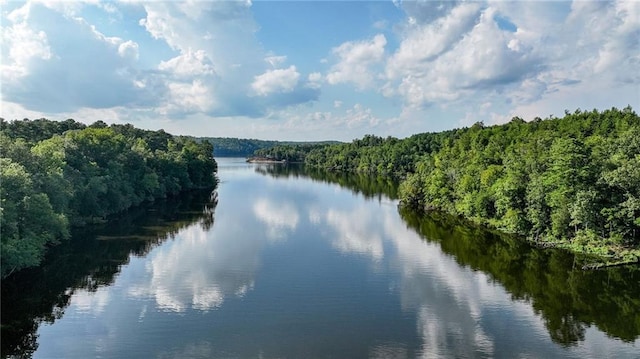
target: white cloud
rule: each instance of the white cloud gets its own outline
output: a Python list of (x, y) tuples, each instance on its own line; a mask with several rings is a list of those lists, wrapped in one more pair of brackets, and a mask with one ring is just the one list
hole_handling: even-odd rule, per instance
[(418, 107), (441, 101), (452, 101), (464, 96), (470, 96), (479, 91), (484, 92), (526, 79), (530, 73), (536, 71), (540, 60), (534, 46), (522, 32), (511, 33), (500, 29), (495, 21), (496, 9), (489, 7), (480, 11), (479, 3), (464, 3), (452, 9), (447, 16), (425, 25), (417, 26), (402, 43), (387, 65), (387, 75), (391, 81), (399, 80), (397, 91), (405, 100), (408, 105)]
[(418, 74), (427, 70), (426, 63), (451, 48), (451, 46), (460, 40), (464, 34), (472, 28), (476, 20), (481, 7), (479, 3), (465, 3), (454, 9), (447, 15), (423, 26), (413, 26), (408, 29), (408, 33), (401, 43), (398, 49), (389, 60), (386, 68), (387, 76), (392, 78)]
[(322, 79), (322, 74), (318, 72), (313, 72), (308, 75), (308, 81), (306, 86), (313, 89), (318, 89), (321, 87)]
[[(549, 113), (561, 114), (563, 108), (585, 107), (584, 103), (601, 103), (605, 109), (617, 101), (601, 100), (595, 89), (625, 87), (627, 93), (640, 82), (640, 49), (637, 35), (640, 31), (637, 2), (514, 2), (490, 1), (485, 3), (463, 3), (451, 2), (442, 7), (434, 3), (401, 3), (407, 14), (415, 19), (414, 25), (407, 25), (397, 51), (388, 59), (385, 72), (388, 81), (381, 90), (386, 97), (401, 97), (407, 107), (422, 108), (434, 105), (447, 109), (452, 103), (470, 113), (483, 103), (493, 102), (495, 111), (487, 121), (500, 122), (512, 115), (521, 115), (517, 111), (536, 103), (542, 108), (547, 107), (551, 111), (536, 114), (544, 118)], [(514, 29), (503, 29), (500, 23), (508, 18)]]
[(213, 97), (210, 89), (200, 80), (194, 80), (190, 82), (171, 82), (167, 84), (172, 101), (166, 105), (159, 108), (160, 115), (182, 115), (186, 113), (201, 112), (208, 112), (212, 107), (216, 105), (212, 100)]
[(214, 75), (215, 73), (213, 65), (203, 50), (192, 51), (191, 49), (187, 49), (187, 51), (167, 61), (161, 61), (158, 67), (160, 70), (169, 72), (172, 76), (191, 78), (210, 75)]
[[(145, 116), (181, 118), (196, 113), (202, 116), (262, 116), (270, 108), (285, 107), (317, 99), (320, 89), (315, 83), (299, 84), (300, 75), (295, 66), (270, 72), (266, 69), (285, 62), (287, 56), (265, 56), (265, 51), (254, 36), (258, 28), (253, 19), (250, 2), (199, 2), (151, 2), (138, 4), (114, 3), (106, 7), (99, 3), (29, 2), (3, 14), (1, 65), (3, 87), (2, 100), (6, 103), (14, 103), (26, 109), (51, 114), (72, 113), (84, 108), (111, 108), (121, 112), (123, 118), (132, 110), (144, 109)], [(98, 7), (113, 22), (119, 22), (113, 28), (141, 27), (149, 33), (147, 39), (134, 31), (136, 38), (123, 38), (102, 32), (95, 25), (95, 12), (87, 10)], [(133, 23), (129, 10), (145, 11), (143, 19)], [(255, 93), (263, 97), (256, 102)], [(174, 53), (167, 57), (169, 47)]]
[(333, 139), (349, 141), (362, 136), (362, 133), (383, 132), (388, 133), (389, 127), (379, 128), (387, 122), (376, 115), (372, 109), (361, 104), (356, 104), (351, 107), (342, 106), (334, 111), (302, 111), (298, 108), (294, 108), (271, 112), (271, 118), (277, 121), (266, 122), (251, 126), (251, 131), (256, 135), (267, 132), (277, 133), (286, 138), (301, 134), (300, 129), (305, 129), (305, 133), (309, 136), (306, 140)]
[[(507, 2), (498, 0), (478, 1), (399, 1), (394, 4), (406, 14), (403, 18), (377, 18), (365, 27), (380, 34), (352, 39), (354, 31), (313, 45), (315, 50), (302, 55), (283, 45), (275, 52), (263, 44), (274, 44), (268, 22), (257, 24), (252, 2), (93, 2), (30, 1), (25, 3), (3, 2), (0, 60), (3, 116), (64, 118), (74, 115), (103, 113), (115, 121), (134, 119), (148, 128), (162, 126), (199, 135), (205, 127), (208, 133), (294, 139), (339, 138), (349, 140), (367, 133), (401, 136), (450, 128), (474, 119), (497, 123), (516, 115), (526, 118), (562, 115), (564, 109), (640, 106), (640, 41), (639, 1)], [(492, 103), (490, 108), (478, 112), (483, 103)], [(358, 103), (360, 108), (345, 106)]]
[(163, 89), (150, 87), (144, 89), (136, 86), (135, 82), (144, 76), (136, 67), (137, 50), (135, 42), (104, 35), (84, 19), (79, 17), (70, 17), (67, 12), (60, 13), (56, 6), (50, 8), (38, 3), (26, 3), (6, 16), (7, 23), (2, 32), (2, 52), (1, 56), (3, 89), (3, 101), (17, 103), (26, 109), (48, 113), (57, 113), (74, 111), (83, 107), (106, 108), (121, 106), (137, 107), (155, 104), (163, 95)]
[[(182, 67), (173, 66), (174, 71), (184, 67), (188, 68), (174, 73), (182, 80), (201, 80), (202, 86), (206, 88), (211, 104), (198, 108), (206, 110), (203, 115), (218, 116), (242, 116), (257, 117), (264, 116), (267, 109), (289, 106), (310, 101), (316, 99), (319, 93), (316, 88), (305, 88), (299, 84), (300, 74), (293, 65), (285, 69), (271, 69), (287, 60), (286, 56), (276, 56), (262, 48), (255, 35), (258, 28), (252, 16), (250, 2), (199, 2), (177, 3), (144, 3), (147, 17), (140, 22), (153, 37), (164, 40), (168, 45), (177, 50), (184, 61)], [(180, 109), (179, 98), (169, 97), (169, 103), (174, 102), (175, 108)], [(191, 107), (186, 107), (184, 112), (189, 114)], [(176, 81), (176, 78), (170, 78), (166, 81)], [(169, 64), (165, 64), (162, 68), (167, 68)]]
[(337, 47), (332, 50), (333, 54), (337, 56), (339, 60), (331, 69), (326, 77), (328, 84), (351, 83), (355, 84), (357, 88), (364, 89), (372, 85), (375, 79), (373, 65), (380, 62), (384, 56), (384, 49), (387, 41), (384, 35), (379, 34), (369, 41), (353, 42), (346, 42)]
[(293, 65), (286, 69), (282, 69), (268, 70), (262, 74), (254, 77), (254, 81), (251, 85), (252, 89), (260, 96), (266, 96), (273, 93), (284, 93), (293, 91), (300, 77), (299, 71), (298, 73), (295, 66)]
[(277, 67), (287, 61), (287, 56), (268, 56), (265, 58), (265, 62), (266, 62), (273, 67)]
[(122, 57), (128, 57), (137, 60), (139, 57), (139, 47), (137, 43), (130, 40), (127, 41), (122, 43), (118, 46), (118, 54)]
[[(9, 83), (29, 74), (32, 60), (47, 60), (51, 59), (52, 55), (48, 40), (47, 35), (44, 31), (38, 31), (30, 27), (28, 23), (31, 6), (28, 3), (6, 15), (12, 26), (4, 26), (0, 29), (2, 42), (1, 41), (3, 59), (0, 65), (2, 70), (2, 83)], [(8, 59), (4, 57), (8, 54)]]

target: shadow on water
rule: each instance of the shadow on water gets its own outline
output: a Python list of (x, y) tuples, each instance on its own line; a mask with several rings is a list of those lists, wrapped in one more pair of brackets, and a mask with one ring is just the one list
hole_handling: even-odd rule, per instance
[(3, 357), (30, 357), (37, 348), (37, 329), (42, 322), (52, 323), (63, 315), (72, 295), (79, 290), (95, 291), (100, 287), (112, 284), (121, 267), (129, 262), (130, 256), (142, 256), (167, 239), (172, 239), (183, 228), (197, 224), (207, 231), (213, 226), (215, 209), (217, 202), (217, 193), (209, 191), (190, 192), (175, 198), (158, 201), (152, 204), (131, 209), (110, 220), (107, 224), (83, 228), (75, 230), (70, 241), (51, 248), (41, 266), (23, 270), (2, 281), (2, 331), (1, 352)]
[[(408, 227), (417, 232), (425, 241), (438, 243), (443, 252), (453, 257), (460, 265), (484, 272), (508, 291), (514, 300), (528, 301), (534, 310), (542, 319), (553, 341), (565, 346), (575, 345), (584, 340), (586, 328), (594, 325), (609, 336), (631, 343), (640, 337), (640, 270), (637, 266), (609, 268), (605, 270), (583, 271), (575, 255), (563, 250), (534, 248), (523, 240), (484, 229), (448, 215), (435, 213), (420, 214), (408, 209), (399, 209), (400, 215)], [(392, 199), (397, 198), (397, 185), (391, 181), (354, 174), (344, 175), (329, 173), (319, 170), (305, 171), (303, 166), (268, 165), (256, 167), (256, 172), (277, 177), (305, 177), (325, 183), (336, 183), (368, 198), (378, 198), (384, 194)]]

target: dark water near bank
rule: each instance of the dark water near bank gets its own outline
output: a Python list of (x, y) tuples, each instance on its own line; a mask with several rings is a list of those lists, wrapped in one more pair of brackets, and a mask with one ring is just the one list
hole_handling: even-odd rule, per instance
[(219, 159), (220, 184), (215, 195), (200, 192), (131, 211), (112, 224), (76, 233), (73, 240), (53, 249), (42, 267), (21, 272), (2, 282), (2, 356), (49, 358), (408, 358), (420, 357), (635, 358), (640, 357), (640, 271), (636, 268), (618, 268), (584, 273), (572, 255), (559, 251), (533, 249), (521, 241), (498, 236), (443, 217), (421, 218), (410, 212), (398, 211), (393, 182), (357, 176), (343, 177), (266, 165), (247, 165), (241, 160)]

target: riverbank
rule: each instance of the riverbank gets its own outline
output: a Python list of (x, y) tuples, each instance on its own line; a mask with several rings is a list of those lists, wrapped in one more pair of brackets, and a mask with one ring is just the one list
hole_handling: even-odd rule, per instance
[(304, 162), (296, 161), (290, 161), (286, 159), (277, 159), (265, 157), (250, 157), (245, 161), (248, 163), (273, 163), (273, 164), (277, 163), (286, 164), (299, 163), (299, 164)]
[[(614, 243), (613, 239), (598, 237), (592, 232), (587, 234), (583, 233), (571, 239), (558, 239), (534, 237), (512, 232), (506, 231), (488, 221), (475, 218), (469, 218), (437, 209), (431, 209), (426, 212), (422, 210), (417, 211), (427, 218), (427, 212), (432, 212), (444, 214), (450, 216), (467, 223), (467, 225), (476, 226), (495, 232), (501, 235), (512, 236), (519, 240), (526, 242), (539, 249), (561, 249), (582, 256), (581, 264), (581, 268), (585, 270), (592, 270), (618, 266), (633, 265), (640, 265), (640, 248), (625, 246)], [(400, 203), (400, 207), (405, 206)]]
[[(579, 267), (585, 270), (592, 270), (631, 265), (640, 265), (640, 248), (630, 247), (612, 243), (611, 239), (582, 235), (575, 237), (571, 240), (565, 239), (560, 240), (556, 239), (528, 236), (518, 233), (506, 231), (487, 221), (475, 218), (469, 218), (437, 209), (422, 210), (416, 212), (420, 216), (426, 218), (445, 216), (453, 219), (468, 226), (480, 228), (487, 230), (501, 236), (526, 243), (538, 249), (544, 250), (561, 249), (579, 256)], [(398, 208), (402, 212), (403, 208), (416, 211), (416, 209), (400, 203)]]
[(538, 241), (528, 238), (528, 242), (532, 243), (535, 247), (543, 249), (552, 248), (558, 248), (566, 250), (576, 254), (586, 255), (591, 259), (582, 264), (582, 269), (587, 270), (604, 269), (602, 268), (630, 265), (640, 265), (640, 248), (631, 248), (618, 245), (595, 245), (591, 243), (587, 244), (577, 243), (565, 240)]

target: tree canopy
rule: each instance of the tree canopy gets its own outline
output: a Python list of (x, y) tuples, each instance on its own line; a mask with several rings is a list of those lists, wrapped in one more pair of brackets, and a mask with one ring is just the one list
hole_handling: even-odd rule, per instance
[(305, 145), (328, 144), (335, 144), (339, 142), (335, 141), (311, 142), (276, 141), (251, 139), (215, 137), (202, 137), (195, 140), (199, 142), (203, 141), (211, 143), (214, 148), (214, 155), (217, 157), (247, 157), (253, 154), (257, 151), (264, 150), (279, 146), (292, 146)]
[[(330, 171), (368, 173), (394, 177), (402, 180), (399, 195), (402, 205), (423, 210), (437, 210), (464, 217), (478, 223), (527, 237), (535, 241), (549, 242), (576, 250), (605, 256), (614, 254), (625, 260), (637, 261), (640, 249), (640, 119), (630, 106), (621, 110), (617, 109), (566, 112), (563, 118), (535, 119), (527, 123), (517, 116), (504, 125), (486, 126), (480, 121), (470, 127), (437, 133), (418, 134), (405, 139), (385, 138), (369, 135), (347, 144), (320, 146), (304, 153), (305, 165)], [(287, 149), (275, 147), (267, 152), (275, 157)]]
[(207, 142), (198, 143), (186, 137), (175, 137), (163, 131), (150, 131), (138, 129), (130, 125), (107, 125), (100, 121), (88, 126), (73, 120), (58, 122), (44, 119), (12, 121), (0, 120), (0, 212), (2, 272), (3, 277), (18, 269), (39, 264), (48, 246), (68, 237), (69, 226), (104, 220), (109, 215), (139, 204), (144, 201), (173, 195), (184, 190), (215, 186), (217, 166), (213, 157), (213, 146)]

